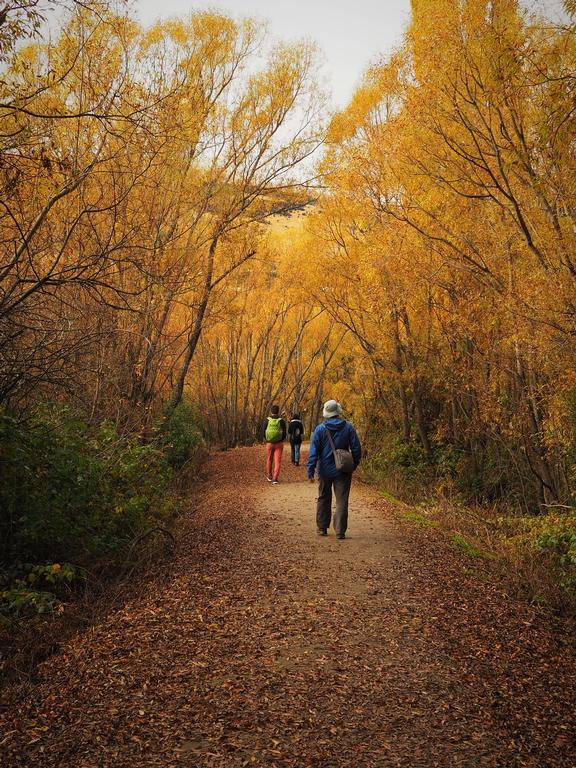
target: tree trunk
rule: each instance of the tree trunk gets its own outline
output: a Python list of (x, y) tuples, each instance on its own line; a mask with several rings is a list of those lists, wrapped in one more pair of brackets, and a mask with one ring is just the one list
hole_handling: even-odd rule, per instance
[(219, 236), (215, 236), (212, 240), (209, 249), (206, 276), (201, 300), (191, 332), (188, 338), (184, 359), (177, 377), (175, 386), (171, 397), (165, 410), (165, 416), (168, 420), (182, 400), (186, 377), (201, 335), (204, 320), (212, 289), (212, 283), (214, 264), (214, 258)]

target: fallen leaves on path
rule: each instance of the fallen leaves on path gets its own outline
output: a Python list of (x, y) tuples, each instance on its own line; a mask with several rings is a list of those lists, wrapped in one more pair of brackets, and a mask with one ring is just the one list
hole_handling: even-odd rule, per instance
[(314, 537), (313, 488), (304, 482), (303, 469), (283, 468), (284, 484), (272, 487), (264, 481), (261, 447), (218, 454), (211, 461), (209, 479), (196, 490), (184, 518), (171, 578), (152, 584), (142, 599), (132, 601), (67, 642), (61, 652), (41, 664), (39, 685), (8, 689), (0, 719), (0, 757), (6, 766), (103, 766), (198, 766), (208, 768), (262, 765), (280, 768), (333, 768), (355, 766), (491, 766), (495, 768), (574, 768), (575, 654), (568, 626), (509, 597), (495, 580), (474, 578), (437, 531), (419, 531), (394, 521), (391, 505), (356, 483), (352, 493), (351, 538), (344, 542)]

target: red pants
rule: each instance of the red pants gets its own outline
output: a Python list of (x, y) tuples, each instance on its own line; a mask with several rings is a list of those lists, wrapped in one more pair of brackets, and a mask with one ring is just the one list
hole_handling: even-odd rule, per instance
[(273, 443), (267, 442), (266, 447), (267, 452), (266, 467), (266, 475), (274, 481), (278, 480), (283, 449), (283, 442)]

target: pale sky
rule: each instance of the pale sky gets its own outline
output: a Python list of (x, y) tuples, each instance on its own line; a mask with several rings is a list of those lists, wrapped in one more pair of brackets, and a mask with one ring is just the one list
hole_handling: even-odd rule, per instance
[(212, 0), (205, 3), (188, 0), (134, 0), (133, 6), (143, 24), (148, 25), (160, 17), (185, 14), (192, 10), (219, 9), (234, 17), (253, 16), (268, 21), (271, 36), (287, 41), (305, 38), (315, 41), (321, 47), (327, 89), (332, 92), (335, 107), (341, 108), (346, 105), (367, 66), (380, 55), (389, 53), (400, 43), (403, 32), (409, 21), (410, 0), (302, 0)]
[[(212, 0), (204, 3), (191, 0), (132, 0), (132, 5), (145, 27), (160, 17), (185, 15), (193, 10), (219, 9), (234, 17), (253, 16), (268, 21), (271, 37), (288, 41), (304, 38), (317, 42), (323, 52), (326, 87), (332, 94), (335, 108), (344, 108), (368, 65), (380, 56), (386, 56), (400, 44), (403, 32), (409, 23), (410, 0)], [(562, 4), (561, 0), (524, 0), (523, 5), (557, 16)]]

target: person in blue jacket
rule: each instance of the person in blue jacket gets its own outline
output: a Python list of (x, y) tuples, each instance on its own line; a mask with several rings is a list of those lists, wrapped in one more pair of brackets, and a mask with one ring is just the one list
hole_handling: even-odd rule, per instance
[(316, 514), (317, 531), (318, 535), (327, 535), (331, 520), (332, 488), (336, 499), (336, 506), (333, 523), (337, 539), (344, 539), (348, 521), (348, 505), (352, 474), (339, 471), (336, 467), (334, 455), (327, 432), (329, 430), (336, 449), (349, 450), (352, 455), (355, 469), (361, 461), (361, 446), (357, 433), (352, 425), (341, 417), (342, 407), (336, 400), (329, 400), (324, 404), (323, 411), (324, 422), (316, 427), (311, 442), (307, 467), (307, 472), (310, 482), (314, 482), (314, 475), (317, 470), (319, 485)]

